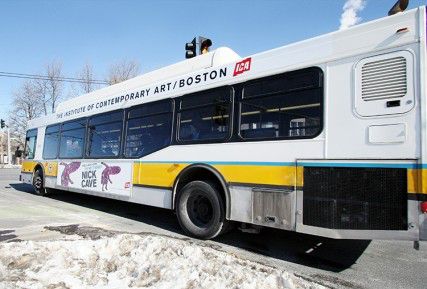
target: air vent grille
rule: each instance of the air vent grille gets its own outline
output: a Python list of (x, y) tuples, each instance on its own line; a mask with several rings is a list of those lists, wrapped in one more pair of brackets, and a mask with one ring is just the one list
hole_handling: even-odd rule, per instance
[(408, 226), (407, 195), (407, 170), (395, 168), (364, 168), (342, 167), (304, 167), (303, 204), (303, 224), (312, 226), (335, 229), (368, 230), (407, 230)]
[(377, 100), (397, 98), (405, 96), (407, 92), (407, 62), (405, 57), (400, 56), (366, 63), (362, 66), (362, 83), (361, 87), (362, 93), (362, 99), (365, 101), (373, 101)]

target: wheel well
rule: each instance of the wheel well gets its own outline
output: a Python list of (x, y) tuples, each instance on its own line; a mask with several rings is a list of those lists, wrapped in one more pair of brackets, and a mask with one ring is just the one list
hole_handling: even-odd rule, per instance
[(43, 171), (43, 168), (41, 164), (37, 164), (34, 169), (34, 172), (38, 171), (36, 170), (40, 170), (43, 172), (41, 173), (45, 173)]
[(37, 164), (34, 168), (34, 170), (33, 175), (37, 170), (41, 170), (43, 178), (42, 177), (43, 183), (44, 186), (44, 169), (42, 165), (41, 164)]
[(225, 206), (226, 212), (228, 212), (228, 207), (229, 202), (228, 193), (228, 189), (226, 184), (220, 173), (213, 168), (203, 165), (199, 166), (195, 165), (195, 166), (190, 167), (181, 172), (177, 179), (176, 183), (174, 187), (173, 207), (175, 210), (175, 201), (181, 189), (187, 184), (192, 181), (208, 181), (214, 184), (218, 190)]

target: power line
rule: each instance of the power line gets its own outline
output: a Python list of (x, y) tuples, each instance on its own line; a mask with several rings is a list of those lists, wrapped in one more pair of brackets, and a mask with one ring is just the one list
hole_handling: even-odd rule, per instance
[(90, 81), (81, 78), (63, 77), (50, 77), (45, 75), (29, 74), (7, 72), (4, 72), (0, 71), (0, 77), (18, 78), (25, 79), (47, 80), (55, 80), (64, 82), (79, 83), (83, 83), (104, 84), (109, 84), (109, 82), (102, 80), (88, 80)]

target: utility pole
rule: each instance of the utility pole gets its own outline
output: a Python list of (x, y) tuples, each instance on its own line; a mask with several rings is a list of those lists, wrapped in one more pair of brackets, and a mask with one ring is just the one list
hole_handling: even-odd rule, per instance
[(10, 167), (11, 163), (11, 155), (10, 138), (10, 127), (7, 125), (6, 125), (4, 120), (2, 118), (0, 121), (0, 128), (3, 129), (5, 127), (7, 127), (7, 147), (8, 155), (7, 153), (8, 159), (8, 164)]
[(11, 152), (10, 137), (10, 128), (11, 127), (7, 126), (7, 133), (8, 137), (7, 135), (8, 141), (7, 139), (8, 143), (7, 142), (8, 149), (8, 164), (11, 165), (12, 165), (11, 160)]
[(4, 158), (3, 160), (4, 152), (4, 148), (3, 144), (4, 140), (4, 134), (2, 131), (0, 134), (0, 165), (3, 164)]

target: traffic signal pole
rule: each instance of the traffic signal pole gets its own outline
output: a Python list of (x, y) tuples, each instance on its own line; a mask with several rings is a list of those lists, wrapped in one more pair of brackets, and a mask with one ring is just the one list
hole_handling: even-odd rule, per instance
[(10, 137), (10, 128), (11, 127), (7, 126), (7, 135), (8, 141), (7, 139), (8, 153), (8, 164), (11, 165), (11, 152)]

